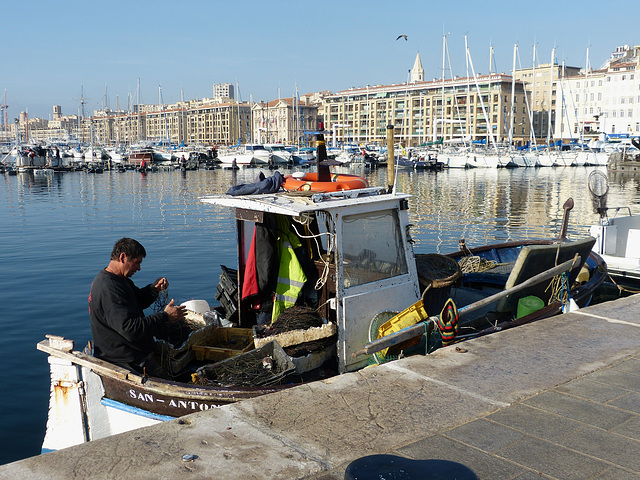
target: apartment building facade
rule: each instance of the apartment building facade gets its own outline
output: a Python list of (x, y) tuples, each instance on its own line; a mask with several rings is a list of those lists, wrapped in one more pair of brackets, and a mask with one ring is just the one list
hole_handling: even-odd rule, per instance
[[(444, 80), (418, 81), (401, 84), (369, 86), (349, 89), (326, 96), (322, 110), (325, 126), (331, 133), (331, 138), (341, 142), (385, 144), (387, 125), (394, 125), (396, 140), (404, 146), (416, 146), (433, 141), (457, 142), (482, 140), (500, 142), (507, 142), (511, 139), (514, 144), (522, 144), (528, 141), (530, 131), (523, 82), (513, 80), (511, 75), (494, 74), (470, 78), (457, 78)], [(515, 85), (515, 95), (511, 95)]]
[(529, 99), (529, 106), (531, 113), (531, 126), (536, 138), (543, 140), (550, 139), (555, 136), (556, 124), (556, 109), (558, 93), (557, 89), (560, 78), (574, 76), (579, 74), (581, 68), (560, 65), (556, 63), (554, 58), (552, 62), (521, 69), (515, 71), (515, 78), (523, 82)]
[(616, 49), (603, 67), (597, 70), (585, 70), (576, 75), (558, 80), (558, 90), (561, 95), (555, 109), (555, 115), (558, 119), (554, 135), (556, 139), (587, 141), (592, 139), (601, 140), (623, 136), (640, 136), (640, 47), (621, 46)]
[(305, 144), (308, 140), (306, 132), (317, 130), (318, 120), (318, 107), (307, 100), (301, 101), (295, 98), (285, 98), (267, 102), (256, 103), (252, 107), (252, 137), (254, 142), (261, 143)]

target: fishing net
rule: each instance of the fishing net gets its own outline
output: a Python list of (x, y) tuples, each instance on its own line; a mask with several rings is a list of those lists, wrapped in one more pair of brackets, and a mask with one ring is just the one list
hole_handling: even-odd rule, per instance
[(204, 326), (202, 323), (196, 323), (186, 318), (185, 319), (172, 322), (168, 322), (160, 326), (160, 331), (156, 334), (156, 338), (160, 340), (164, 340), (174, 347), (178, 347), (184, 344), (192, 333), (193, 332), (200, 329)]
[(290, 357), (300, 357), (323, 351), (327, 348), (336, 343), (336, 335), (327, 337), (309, 342), (306, 342), (301, 344), (285, 347), (284, 350)]
[(260, 348), (223, 361), (201, 367), (197, 371), (194, 377), (194, 383), (207, 386), (216, 386), (228, 388), (233, 387), (262, 386), (278, 384), (290, 373), (295, 370), (295, 366), (276, 341), (272, 341)]
[(319, 327), (323, 325), (322, 317), (314, 309), (304, 306), (295, 305), (284, 310), (271, 325), (265, 326), (260, 326), (256, 327), (255, 332), (257, 338), (263, 338), (295, 330), (305, 330), (312, 327)]

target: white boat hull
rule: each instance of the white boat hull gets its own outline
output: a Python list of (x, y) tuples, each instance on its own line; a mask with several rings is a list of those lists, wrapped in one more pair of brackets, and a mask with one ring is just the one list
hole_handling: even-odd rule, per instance
[(89, 441), (148, 426), (172, 419), (172, 417), (153, 415), (148, 412), (104, 400), (105, 394), (100, 377), (87, 368), (75, 365), (68, 360), (49, 356), (51, 376), (50, 405), (48, 415), (46, 432), (42, 447), (42, 453), (58, 450)]
[(593, 250), (600, 254), (607, 264), (607, 271), (614, 280), (621, 282), (631, 281), (631, 283), (640, 283), (640, 214), (609, 219), (604, 225), (591, 225), (589, 233), (597, 239)]
[(228, 153), (226, 154), (219, 154), (217, 158), (224, 165), (231, 165), (235, 162), (236, 165), (250, 165), (254, 157), (252, 154), (242, 153)]

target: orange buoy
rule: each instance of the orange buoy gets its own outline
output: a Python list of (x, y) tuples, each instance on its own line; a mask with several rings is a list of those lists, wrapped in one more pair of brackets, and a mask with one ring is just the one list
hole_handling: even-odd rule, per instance
[(317, 182), (318, 173), (309, 172), (310, 173), (300, 174), (286, 175), (283, 187), (285, 191), (302, 191), (325, 192), (339, 191), (366, 188), (369, 186), (367, 180), (359, 176), (347, 174), (331, 174), (331, 181)]

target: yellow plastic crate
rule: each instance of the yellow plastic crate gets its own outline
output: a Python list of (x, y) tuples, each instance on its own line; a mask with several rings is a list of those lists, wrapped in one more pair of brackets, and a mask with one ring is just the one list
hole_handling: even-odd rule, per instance
[(254, 347), (253, 330), (248, 328), (218, 328), (215, 332), (214, 336), (208, 341), (206, 345), (193, 345), (193, 349), (197, 360), (202, 361), (206, 360), (216, 362), (231, 358), (245, 352), (252, 350)]
[[(378, 332), (378, 339), (411, 326), (423, 320), (427, 320), (429, 316), (424, 307), (423, 301), (420, 300), (396, 315), (379, 327)], [(417, 337), (406, 341), (398, 345), (393, 347), (394, 351), (403, 349), (413, 345), (419, 343), (421, 337)], [(389, 349), (385, 349), (380, 352), (382, 356), (386, 355)]]

